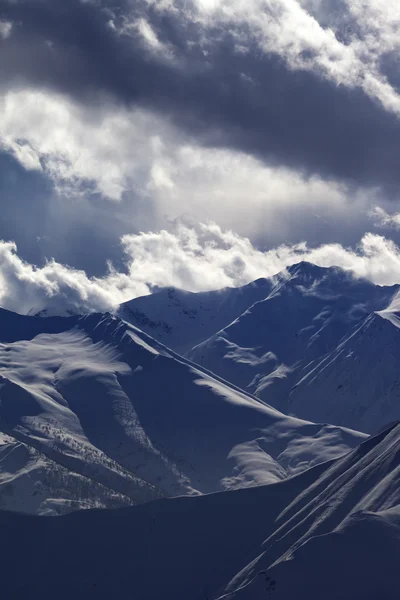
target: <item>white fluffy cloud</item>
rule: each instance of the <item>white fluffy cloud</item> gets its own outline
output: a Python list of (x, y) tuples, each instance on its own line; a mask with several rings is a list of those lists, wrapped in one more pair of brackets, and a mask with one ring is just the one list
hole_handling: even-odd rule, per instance
[(60, 190), (69, 192), (91, 184), (93, 191), (99, 192), (111, 200), (119, 200), (124, 192), (132, 186), (146, 185), (147, 173), (143, 171), (157, 154), (157, 137), (154, 132), (166, 135), (167, 126), (154, 116), (140, 110), (127, 113), (114, 107), (108, 111), (88, 111), (72, 103), (62, 96), (31, 90), (7, 92), (0, 100), (0, 137), (3, 147), (9, 149), (26, 169), (43, 169), (53, 180)]
[(366, 233), (355, 251), (336, 244), (327, 244), (311, 249), (304, 243), (290, 246), (286, 245), (264, 252), (254, 247), (249, 240), (211, 223), (192, 226), (180, 222), (173, 231), (151, 232), (125, 236), (122, 241), (126, 257), (126, 271), (117, 273), (110, 265), (109, 273), (102, 278), (90, 278), (82, 271), (78, 271), (53, 261), (41, 268), (37, 268), (21, 260), (13, 243), (0, 242), (0, 304), (5, 308), (23, 313), (48, 309), (52, 313), (59, 314), (68, 311), (105, 311), (131, 298), (150, 293), (152, 286), (174, 286), (193, 291), (204, 291), (229, 286), (239, 286), (261, 277), (271, 276), (291, 265), (303, 260), (309, 261), (321, 266), (339, 266), (361, 277), (365, 277), (378, 284), (392, 285), (400, 282), (400, 249), (390, 240), (376, 234)]
[(400, 229), (400, 213), (390, 214), (381, 207), (375, 206), (370, 210), (369, 214), (370, 218), (374, 220), (375, 227), (387, 228)]
[[(324, 3), (301, 0), (185, 0), (182, 4), (182, 11), (188, 21), (201, 22), (206, 30), (201, 43), (206, 46), (214, 43), (213, 36), (207, 37), (207, 30), (218, 24), (232, 31), (232, 35), (236, 38), (238, 51), (246, 51), (255, 41), (264, 53), (278, 53), (293, 70), (311, 70), (340, 85), (362, 88), (365, 93), (381, 102), (385, 109), (400, 115), (400, 96), (381, 71), (380, 59), (389, 53), (397, 53), (400, 45), (398, 27), (400, 9), (396, 0), (385, 2), (378, 0), (350, 0), (346, 1), (347, 13), (342, 9), (339, 14), (328, 14), (322, 19)], [(160, 11), (178, 11), (174, 3), (155, 0), (146, 1)], [(332, 3), (328, 10), (332, 12)]]
[[(128, 110), (109, 105), (104, 97), (99, 99), (102, 109), (82, 107), (63, 96), (32, 89), (10, 91), (0, 97), (0, 146), (10, 151), (28, 170), (41, 170), (50, 175), (60, 190), (79, 192), (84, 188), (116, 201), (128, 193), (140, 194), (156, 204), (156, 211), (171, 218), (179, 216), (190, 199), (192, 217), (203, 219), (211, 217), (225, 226), (237, 227), (229, 213), (233, 206), (251, 201), (253, 209), (263, 205), (262, 216), (276, 229), (275, 207), (292, 202), (311, 207), (344, 204), (346, 193), (338, 185), (315, 178), (310, 182), (288, 169), (271, 169), (246, 154), (227, 150), (203, 148), (164, 118), (142, 109)], [(386, 108), (400, 114), (400, 96), (381, 71), (381, 58), (398, 51), (400, 43), (397, 33), (400, 9), (394, 1), (382, 3), (377, 0), (355, 0), (348, 3), (348, 13), (331, 18), (327, 25), (322, 16), (324, 3), (307, 0), (189, 0), (174, 3), (169, 0), (146, 0), (153, 10), (180, 12), (182, 18), (202, 26), (205, 33), (199, 38), (205, 57), (219, 42), (214, 30), (215, 24), (223, 25), (225, 32), (230, 30), (240, 52), (245, 52), (256, 42), (264, 53), (279, 53), (293, 70), (311, 70), (341, 85), (363, 88), (366, 93), (380, 100)], [(127, 15), (108, 21), (118, 35), (138, 35), (149, 50), (167, 59), (170, 51), (147, 19)], [(0, 20), (0, 35), (9, 35), (9, 23)], [(346, 40), (335, 34), (342, 29), (346, 32)], [(249, 217), (241, 214), (235, 219), (239, 223)], [(217, 212), (206, 211), (212, 205)], [(243, 227), (239, 233), (251, 233)], [(351, 15), (351, 26), (345, 24)], [(220, 222), (220, 215), (229, 217)]]
[[(389, 239), (369, 233), (365, 234), (355, 252), (335, 243), (314, 247), (318, 240), (334, 239), (348, 227), (359, 239), (369, 208), (375, 205), (379, 190), (359, 190), (352, 193), (342, 184), (315, 176), (310, 178), (295, 170), (264, 164), (252, 155), (222, 147), (206, 147), (172, 123), (166, 116), (141, 108), (130, 109), (112, 104), (109, 98), (98, 98), (98, 105), (87, 107), (48, 90), (14, 88), (0, 96), (0, 149), (6, 149), (28, 170), (39, 171), (50, 177), (64, 202), (81, 195), (101, 194), (124, 225), (117, 232), (133, 230), (140, 223), (127, 224), (130, 206), (140, 206), (140, 218), (147, 213), (152, 232), (126, 236), (121, 240), (126, 259), (126, 273), (111, 271), (102, 279), (95, 279), (54, 261), (39, 269), (22, 261), (13, 243), (0, 244), (1, 305), (24, 312), (49, 306), (57, 310), (103, 310), (131, 297), (148, 293), (152, 285), (173, 285), (193, 290), (204, 290), (229, 285), (240, 285), (261, 276), (271, 275), (288, 265), (304, 259), (323, 265), (336, 264), (379, 283), (399, 282), (399, 250)], [(340, 85), (359, 87), (391, 111), (400, 114), (400, 96), (381, 70), (382, 57), (397, 54), (400, 44), (397, 32), (400, 8), (393, 0), (349, 0), (346, 11), (327, 20), (322, 10), (330, 4), (312, 0), (146, 0), (153, 10), (178, 12), (203, 30), (198, 42), (206, 62), (218, 44), (218, 25), (236, 41), (238, 52), (250, 51), (256, 42), (261, 52), (280, 54), (292, 70), (310, 70)], [(117, 36), (136, 35), (153, 57), (179, 63), (179, 50), (165, 42), (156, 22), (144, 11), (143, 16), (122, 14), (108, 23)], [(400, 228), (400, 216), (375, 207), (370, 214), (377, 226)], [(310, 245), (285, 245), (262, 253), (246, 237), (274, 246), (284, 239), (310, 239)], [(194, 222), (217, 221), (218, 225), (170, 225), (187, 214)], [(11, 23), (0, 21), (0, 42), (12, 34)], [(319, 237), (318, 223), (329, 232)], [(75, 205), (79, 217), (79, 201)]]
[[(353, 197), (350, 205), (348, 192), (343, 185), (317, 177), (308, 178), (291, 169), (267, 166), (249, 154), (228, 149), (204, 147), (175, 127), (166, 119), (142, 109), (129, 110), (106, 104), (102, 109), (89, 111), (62, 96), (33, 90), (10, 91), (0, 98), (0, 146), (10, 151), (26, 169), (44, 171), (52, 180), (65, 199), (73, 195), (99, 193), (115, 203), (124, 198), (141, 199), (144, 213), (152, 211), (153, 227), (162, 227), (167, 221), (186, 215), (201, 221), (212, 219), (225, 228), (232, 228), (242, 235), (251, 236), (261, 234), (276, 240), (278, 232), (283, 240), (291, 236), (291, 211), (296, 208), (310, 219), (348, 219), (353, 210), (360, 212), (360, 198)], [(363, 202), (369, 203), (369, 193), (364, 193)]]

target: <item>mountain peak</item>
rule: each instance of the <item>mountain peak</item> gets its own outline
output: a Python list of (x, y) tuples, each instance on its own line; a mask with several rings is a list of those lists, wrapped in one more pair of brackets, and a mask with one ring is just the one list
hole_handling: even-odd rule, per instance
[[(301, 261), (294, 264), (287, 268), (287, 270), (291, 275), (295, 275), (299, 276), (300, 275), (316, 277), (321, 275), (327, 272), (328, 268), (319, 266), (313, 263), (305, 261)], [(341, 269), (338, 266), (337, 269)]]

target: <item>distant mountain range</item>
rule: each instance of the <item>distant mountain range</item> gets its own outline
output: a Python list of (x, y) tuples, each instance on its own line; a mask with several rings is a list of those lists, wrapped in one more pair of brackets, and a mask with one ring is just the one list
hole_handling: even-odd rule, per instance
[(121, 316), (177, 351), (184, 351), (188, 358), (282, 411), (307, 420), (332, 423), (371, 433), (400, 417), (398, 394), (400, 386), (397, 358), (400, 354), (400, 336), (397, 321), (384, 313), (400, 286), (380, 287), (338, 268), (323, 268), (303, 262), (270, 279), (260, 280), (243, 288), (198, 294), (191, 294), (176, 290), (162, 290), (151, 296), (135, 299), (121, 308)]
[(398, 559), (400, 552), (400, 487), (399, 482), (400, 426), (396, 425), (366, 441), (345, 456), (307, 470), (289, 479), (268, 485), (196, 497), (180, 497), (117, 510), (81, 511), (55, 518), (22, 515), (0, 511), (0, 525), (3, 536), (0, 546), (1, 591), (4, 599), (23, 600), (27, 598), (97, 600), (113, 598), (137, 598), (141, 600), (263, 600), (269, 598), (276, 600), (397, 600), (400, 586)]
[(109, 507), (140, 503), (159, 497), (198, 494), (281, 480), (310, 466), (339, 455), (358, 444), (364, 438), (361, 434), (339, 428), (309, 423), (288, 417), (184, 359), (117, 317), (106, 313), (64, 318), (23, 316), (1, 310), (0, 318), (0, 507), (44, 514), (57, 514), (78, 508)]
[(235, 288), (229, 288), (208, 292), (194, 293), (170, 287), (159, 289), (150, 295), (134, 299), (121, 305), (117, 313), (121, 318), (129, 322), (180, 354), (184, 354), (190, 350), (196, 345), (205, 340), (221, 329), (227, 326), (249, 308), (252, 304), (267, 297), (273, 286), (273, 279), (260, 279), (243, 287)]
[(398, 286), (379, 287), (337, 268), (326, 269), (302, 262), (269, 279), (262, 279), (241, 288), (195, 294), (168, 288), (124, 304), (115, 313), (51, 316), (46, 312), (25, 316), (0, 309), (0, 528), (0, 589), (3, 598), (21, 600), (26, 598), (96, 600), (115, 598), (150, 600), (294, 600), (398, 600), (400, 585), (400, 403)]

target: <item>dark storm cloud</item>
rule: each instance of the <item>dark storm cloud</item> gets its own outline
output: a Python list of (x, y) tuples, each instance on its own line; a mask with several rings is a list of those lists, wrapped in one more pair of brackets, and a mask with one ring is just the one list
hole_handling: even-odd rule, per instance
[(13, 241), (17, 244), (19, 256), (29, 263), (42, 266), (49, 257), (63, 264), (72, 265), (76, 268), (85, 270), (89, 275), (101, 276), (106, 270), (106, 260), (110, 260), (118, 270), (123, 271), (124, 267), (120, 238), (124, 233), (135, 233), (138, 229), (131, 223), (136, 223), (138, 227), (147, 227), (146, 218), (151, 218), (151, 209), (148, 205), (145, 217), (140, 215), (140, 202), (125, 200), (118, 204), (116, 210), (110, 210), (110, 202), (102, 197), (90, 195), (76, 198), (70, 196), (66, 202), (63, 197), (56, 194), (49, 180), (44, 174), (34, 171), (27, 171), (11, 156), (4, 152), (0, 152), (0, 196), (1, 204), (0, 227), (0, 240)]
[[(204, 144), (225, 146), (250, 152), (274, 164), (282, 164), (302, 170), (307, 174), (318, 173), (325, 177), (346, 180), (355, 184), (383, 186), (394, 191), (399, 179), (397, 151), (400, 138), (400, 120), (358, 89), (350, 89), (322, 79), (315, 73), (290, 70), (278, 55), (261, 53), (255, 46), (245, 53), (237, 52), (237, 38), (244, 30), (227, 31), (216, 26), (207, 30), (206, 48), (200, 41), (205, 35), (201, 25), (181, 20), (178, 14), (160, 14), (148, 7), (146, 14), (161, 42), (173, 47), (176, 60), (169, 60), (149, 51), (138, 34), (119, 35), (109, 26), (110, 19), (119, 24), (130, 7), (136, 18), (145, 13), (142, 3), (122, 3), (111, 12), (104, 3), (59, 0), (28, 0), (24, 2), (0, 2), (0, 16), (15, 23), (12, 36), (1, 46), (0, 65), (3, 86), (29, 83), (59, 90), (85, 102), (102, 103), (107, 93), (125, 104), (144, 106), (168, 115), (180, 126)], [(327, 20), (336, 18), (333, 12)]]
[(38, 240), (46, 227), (47, 198), (51, 191), (51, 187), (46, 179), (36, 172), (26, 172), (20, 164), (12, 157), (4, 152), (0, 152), (0, 191), (1, 205), (0, 228), (0, 239), (7, 240), (15, 240), (23, 257), (35, 263), (39, 263), (42, 259)]

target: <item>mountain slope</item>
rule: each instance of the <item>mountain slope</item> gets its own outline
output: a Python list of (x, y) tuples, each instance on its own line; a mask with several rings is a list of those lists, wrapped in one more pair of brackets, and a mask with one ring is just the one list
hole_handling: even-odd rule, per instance
[[(340, 455), (363, 439), (363, 435), (346, 429), (310, 423), (287, 417), (173, 353), (142, 332), (112, 315), (94, 314), (80, 317), (58, 318), (27, 317), (0, 311), (0, 427), (2, 433), (63, 468), (110, 490), (110, 507), (122, 497), (132, 503), (140, 503), (162, 496), (204, 493), (281, 480), (312, 465)], [(33, 505), (30, 498), (25, 500), (26, 511)], [(60, 502), (63, 511), (69, 504)]]
[(31, 446), (22, 443), (9, 436), (0, 433), (0, 509), (48, 515), (55, 515), (84, 508), (98, 508), (126, 506), (132, 504), (131, 498), (118, 493), (88, 477), (66, 468)]
[[(266, 299), (256, 303), (231, 324), (188, 352), (190, 359), (209, 369), (281, 410), (303, 418), (355, 427), (371, 432), (400, 416), (400, 409), (385, 411), (385, 399), (377, 391), (378, 382), (389, 387), (397, 385), (398, 377), (392, 361), (387, 361), (387, 378), (378, 373), (373, 381), (369, 370), (376, 357), (375, 347), (386, 347), (387, 334), (395, 345), (400, 343), (399, 330), (393, 326), (389, 334), (377, 327), (360, 354), (356, 354), (352, 349), (358, 331), (366, 327), (375, 312), (386, 308), (397, 291), (397, 287), (386, 288), (358, 279), (337, 268), (326, 269), (303, 263), (288, 269), (289, 276), (282, 277)], [(347, 385), (342, 381), (345, 372), (351, 384)], [(362, 389), (362, 401), (354, 392)], [(364, 404), (372, 410), (363, 410)]]
[(255, 302), (268, 296), (273, 284), (271, 279), (260, 279), (248, 285), (238, 288), (228, 288), (215, 291), (199, 293), (193, 293), (173, 288), (162, 288), (157, 290), (151, 295), (134, 299), (121, 305), (117, 313), (121, 318), (142, 330), (178, 353), (183, 354), (199, 343), (230, 323)]
[(346, 456), (308, 470), (296, 476), (274, 484), (204, 496), (159, 500), (141, 506), (109, 511), (82, 511), (54, 519), (0, 512), (0, 525), (6, 542), (0, 545), (0, 568), (3, 594), (16, 600), (28, 597), (96, 599), (137, 597), (143, 600), (170, 598), (177, 600), (259, 600), (270, 597), (282, 600), (318, 600), (397, 599), (400, 580), (398, 557), (400, 550), (400, 426), (397, 425), (366, 441)]
[(276, 529), (263, 544), (263, 553), (251, 563), (227, 586), (235, 590), (223, 597), (228, 599), (253, 600), (260, 598), (273, 583), (274, 597), (282, 600), (294, 597), (340, 599), (364, 598), (372, 600), (376, 598), (393, 599), (397, 597), (400, 580), (397, 563), (400, 546), (400, 424), (395, 425), (370, 439), (328, 468), (281, 513), (275, 523)]
[(398, 358), (400, 354), (400, 333), (395, 323), (383, 317), (381, 313), (372, 313), (346, 337), (341, 342), (334, 351), (307, 367), (304, 375), (292, 389), (289, 396), (289, 411), (311, 419), (326, 419), (339, 425), (356, 426), (367, 433), (398, 419), (400, 415), (399, 395), (400, 385), (400, 376), (398, 372)]

